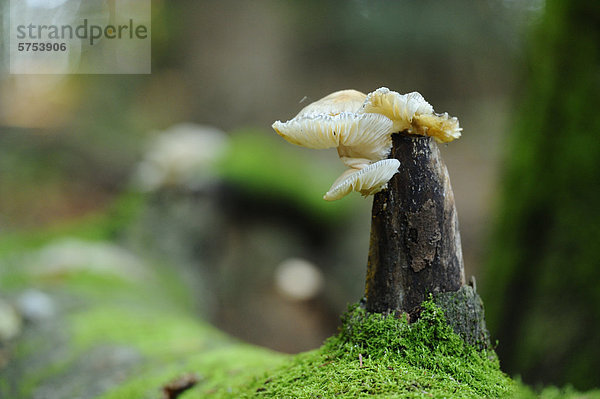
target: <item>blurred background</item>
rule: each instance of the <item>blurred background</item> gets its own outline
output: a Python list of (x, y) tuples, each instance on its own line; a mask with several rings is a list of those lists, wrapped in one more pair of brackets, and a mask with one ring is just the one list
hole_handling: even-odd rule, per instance
[[(5, 57), (0, 82), (0, 232), (5, 238), (29, 232), (52, 231), (75, 223), (91, 223), (99, 215), (110, 215), (109, 241), (183, 276), (193, 294), (197, 315), (242, 340), (290, 353), (315, 348), (336, 330), (341, 312), (362, 297), (368, 246), (371, 199), (353, 195), (332, 204), (320, 199), (343, 168), (334, 151), (315, 151), (292, 146), (278, 137), (269, 126), (276, 120), (288, 120), (307, 104), (339, 89), (353, 88), (367, 93), (383, 85), (399, 92), (419, 91), (436, 109), (458, 117), (464, 130), (461, 140), (440, 147), (450, 173), (458, 209), (467, 276), (475, 275), (488, 310), (488, 320), (505, 370), (533, 383), (572, 383), (583, 389), (599, 385), (597, 361), (587, 349), (599, 344), (598, 253), (579, 249), (597, 247), (598, 144), (598, 117), (582, 111), (597, 106), (598, 60), (598, 38), (600, 15), (594, 5), (539, 0), (435, 1), (259, 1), (152, 1), (152, 73), (148, 75), (9, 75)], [(63, 265), (91, 248), (77, 237), (52, 243), (40, 262)], [(560, 103), (569, 77), (576, 79), (583, 92), (570, 91), (567, 106)], [(576, 272), (565, 290), (547, 281)], [(575, 216), (565, 212), (554, 218), (554, 210), (574, 199)], [(560, 155), (570, 144), (562, 139), (578, 135), (577, 147), (566, 155)], [(554, 234), (559, 230), (577, 238), (571, 242)]]

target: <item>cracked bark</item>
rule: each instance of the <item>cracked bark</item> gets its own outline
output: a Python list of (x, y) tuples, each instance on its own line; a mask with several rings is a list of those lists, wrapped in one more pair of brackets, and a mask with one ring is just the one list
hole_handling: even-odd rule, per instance
[(411, 313), (432, 293), (456, 291), (465, 283), (463, 261), (456, 209), (447, 169), (441, 158), (437, 145), (431, 138), (402, 133), (392, 135), (393, 147), (390, 156), (399, 160), (401, 164), (399, 171), (388, 184), (388, 189), (376, 194), (373, 203), (370, 246), (368, 262), (366, 287), (367, 311), (385, 313), (400, 311)]
[(465, 286), (464, 268), (457, 214), (449, 176), (437, 145), (431, 138), (402, 133), (392, 135), (393, 147), (389, 158), (397, 158), (401, 164), (398, 173), (388, 182), (388, 189), (375, 194), (373, 203), (371, 232), (365, 291), (367, 311), (387, 314), (400, 312), (409, 314), (412, 320), (418, 316), (421, 303), (433, 293), (436, 303), (442, 307), (455, 331), (468, 341), (479, 346), (487, 346), (489, 341), (483, 317), (483, 306), (473, 287)]

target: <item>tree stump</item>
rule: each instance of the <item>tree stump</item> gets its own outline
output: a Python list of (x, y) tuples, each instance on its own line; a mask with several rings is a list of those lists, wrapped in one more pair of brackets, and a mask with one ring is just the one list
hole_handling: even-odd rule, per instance
[(429, 137), (413, 135), (402, 132), (392, 135), (393, 147), (389, 158), (397, 158), (401, 164), (398, 173), (388, 182), (388, 189), (375, 194), (373, 203), (371, 232), (365, 291), (367, 311), (386, 314), (395, 313), (408, 313), (411, 319), (417, 319), (421, 303), (433, 295), (437, 304), (443, 308), (451, 325), (468, 342), (486, 347), (489, 341), (483, 318), (483, 306), (474, 289), (458, 292), (465, 283), (464, 268), (457, 214), (449, 177), (436, 143)]

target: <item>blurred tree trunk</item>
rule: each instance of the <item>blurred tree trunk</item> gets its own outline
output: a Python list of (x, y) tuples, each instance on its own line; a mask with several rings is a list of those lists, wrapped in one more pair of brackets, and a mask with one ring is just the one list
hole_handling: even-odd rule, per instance
[(527, 61), (527, 83), (517, 122), (511, 133), (500, 205), (492, 239), (485, 277), (484, 296), (490, 330), (500, 343), (497, 349), (504, 369), (510, 373), (520, 373), (527, 382), (563, 384), (569, 382), (581, 389), (600, 385), (600, 251), (600, 214), (598, 207), (600, 186), (600, 2), (583, 0), (548, 0), (542, 18), (532, 38)]

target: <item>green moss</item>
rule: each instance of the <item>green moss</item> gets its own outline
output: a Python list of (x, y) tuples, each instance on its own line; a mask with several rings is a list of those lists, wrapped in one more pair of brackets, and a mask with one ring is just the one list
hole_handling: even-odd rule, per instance
[[(493, 351), (479, 350), (463, 341), (446, 322), (443, 311), (430, 300), (423, 303), (424, 310), (418, 322), (409, 324), (405, 318), (385, 317), (379, 314), (369, 314), (357, 305), (351, 306), (343, 318), (339, 333), (330, 339), (319, 349), (297, 355), (283, 365), (261, 378), (256, 377), (237, 391), (219, 390), (214, 397), (327, 398), (379, 397), (384, 398), (518, 398), (529, 399), (600, 398), (600, 390), (582, 394), (571, 388), (561, 389), (550, 387), (537, 394), (519, 381), (512, 380), (500, 370), (498, 360)], [(191, 390), (186, 398), (201, 398)]]
[(146, 356), (157, 356), (173, 358), (195, 351), (199, 351), (229, 342), (222, 334), (190, 315), (180, 313), (174, 310), (158, 309), (153, 306), (125, 306), (121, 304), (117, 306), (105, 306), (94, 309), (88, 309), (80, 313), (73, 314), (70, 321), (73, 331), (73, 344), (81, 349), (100, 345), (105, 343), (114, 344), (130, 345)]
[(178, 315), (171, 320), (161, 313), (160, 324), (152, 326), (153, 315), (134, 312), (134, 318), (116, 309), (90, 312), (77, 316), (76, 327), (78, 336), (85, 337), (86, 345), (97, 344), (99, 340), (121, 343), (132, 343), (148, 357), (160, 356), (162, 361), (147, 367), (122, 386), (107, 393), (103, 399), (115, 399), (135, 397), (152, 397), (160, 386), (185, 373), (194, 372), (199, 378), (198, 385), (186, 392), (182, 398), (220, 397), (225, 398), (252, 397), (292, 397), (296, 398), (377, 396), (382, 397), (455, 397), (460, 398), (509, 397), (524, 389), (501, 372), (493, 352), (479, 351), (463, 342), (446, 323), (442, 311), (431, 302), (425, 302), (421, 320), (410, 325), (404, 318), (384, 317), (377, 314), (368, 314), (358, 306), (354, 306), (343, 316), (343, 324), (338, 335), (329, 339), (320, 349), (290, 357), (231, 341), (191, 320), (184, 324)]
[(500, 370), (496, 356), (493, 352), (479, 351), (466, 343), (449, 327), (440, 308), (429, 301), (424, 303), (424, 310), (419, 321), (410, 325), (405, 318), (385, 317), (378, 314), (368, 314), (358, 306), (352, 306), (344, 316), (339, 334), (331, 338), (318, 350), (299, 355), (261, 381), (257, 381), (236, 394), (242, 397), (251, 396), (309, 398), (318, 397), (351, 397), (368, 396), (413, 398), (422, 397), (452, 397), (461, 398), (506, 397), (516, 394), (521, 388)]
[(257, 381), (257, 372), (261, 376), (260, 381), (264, 380), (266, 371), (280, 365), (290, 357), (246, 344), (230, 342), (230, 345), (223, 345), (181, 356), (178, 360), (167, 363), (157, 363), (138, 372), (134, 378), (129, 378), (127, 383), (106, 393), (100, 399), (156, 398), (160, 387), (173, 380), (185, 374), (191, 373), (198, 377), (198, 384), (178, 398), (232, 397), (250, 381)]
[[(61, 312), (51, 326), (27, 329), (12, 352), (17, 366), (0, 372), (0, 397), (23, 398), (40, 395), (40, 388), (48, 390), (67, 385), (86, 391), (86, 387), (80, 366), (94, 364), (94, 354), (105, 349), (126, 348), (139, 355), (129, 366), (118, 369), (121, 379), (101, 395), (103, 399), (157, 398), (161, 387), (184, 374), (192, 373), (198, 376), (198, 383), (179, 397), (185, 399), (211, 397), (222, 398), (267, 397), (295, 398), (372, 396), (386, 398), (450, 397), (455, 398), (508, 397), (536, 398), (537, 394), (500, 372), (497, 358), (492, 351), (480, 351), (465, 343), (446, 322), (443, 311), (430, 301), (424, 303), (424, 310), (419, 321), (409, 325), (406, 319), (369, 314), (358, 306), (352, 306), (344, 316), (341, 331), (316, 350), (295, 356), (284, 355), (242, 343), (225, 335), (201, 320), (192, 312), (182, 282), (175, 272), (152, 262), (147, 263), (147, 274), (138, 277), (103, 273), (83, 267), (44, 277), (28, 274), (18, 260), (0, 256), (3, 262), (3, 276), (19, 275), (19, 288), (33, 286), (49, 294), (60, 304)], [(600, 398), (599, 390), (582, 395), (570, 388), (562, 390), (551, 388), (541, 391), (540, 398)], [(111, 370), (98, 370), (100, 379), (111, 376)]]

